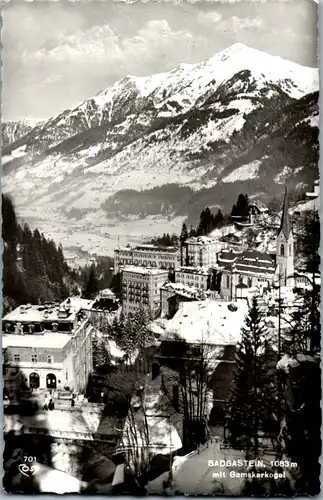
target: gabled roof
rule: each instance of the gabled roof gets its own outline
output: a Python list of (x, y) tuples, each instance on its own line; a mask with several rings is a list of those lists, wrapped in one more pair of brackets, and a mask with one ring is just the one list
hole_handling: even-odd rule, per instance
[(237, 253), (233, 252), (224, 251), (218, 254), (218, 260), (221, 261), (227, 261), (232, 262), (236, 260), (237, 258), (241, 256), (241, 253)]
[(274, 260), (274, 256), (268, 253), (262, 252), (256, 251), (258, 250), (247, 250), (243, 252), (242, 256), (243, 260), (264, 262), (273, 263)]

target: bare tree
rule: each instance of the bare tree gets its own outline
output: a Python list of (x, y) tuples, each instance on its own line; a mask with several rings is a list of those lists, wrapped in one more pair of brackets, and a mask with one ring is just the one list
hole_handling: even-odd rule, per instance
[(162, 387), (166, 402), (178, 412), (182, 413), (183, 417), (183, 448), (187, 451), (195, 448), (207, 439), (207, 419), (210, 408), (210, 396), (212, 384), (212, 377), (218, 362), (217, 357), (217, 351), (219, 347), (213, 345), (209, 330), (201, 339), (193, 343), (189, 343), (175, 333), (172, 345), (172, 357), (176, 359), (176, 367), (167, 378), (166, 371), (162, 378)]

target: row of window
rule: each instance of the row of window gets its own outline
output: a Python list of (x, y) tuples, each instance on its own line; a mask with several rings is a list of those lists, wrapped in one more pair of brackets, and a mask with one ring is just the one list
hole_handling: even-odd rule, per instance
[[(245, 283), (248, 287), (252, 287), (252, 285), (253, 283), (251, 278), (249, 277), (244, 280), (244, 278), (241, 274), (238, 279), (238, 282), (240, 285)], [(226, 287), (229, 288), (230, 286), (230, 278), (228, 275), (226, 278)], [(268, 280), (264, 278), (257, 278), (257, 282), (268, 282)]]
[[(138, 283), (138, 280), (143, 281), (148, 281), (150, 280), (150, 276), (146, 275), (135, 274), (131, 274), (127, 271), (123, 273), (124, 279), (124, 281), (126, 281), (129, 283), (134, 283), (134, 284)], [(131, 279), (137, 280), (132, 282), (131, 281), (127, 281)]]
[[(31, 357), (31, 362), (33, 362), (34, 363), (39, 361), (39, 359), (37, 355), (36, 354), (32, 354)], [(14, 354), (13, 358), (14, 362), (20, 362), (21, 360), (21, 358), (19, 354)], [(54, 360), (53, 356), (49, 355), (47, 357), (47, 363), (53, 363), (54, 361)]]
[(189, 279), (193, 280), (197, 280), (195, 281), (205, 278), (206, 280), (206, 277), (202, 275), (192, 275), (188, 273), (176, 273), (176, 277)]
[(148, 304), (149, 302), (149, 300), (144, 298), (136, 298), (130, 297), (126, 300), (129, 302), (136, 303)]
[(3, 329), (4, 327), (4, 333), (8, 333), (13, 332), (16, 334), (22, 334), (26, 333), (30, 334), (37, 333), (41, 332), (45, 330), (50, 330), (54, 332), (61, 332), (65, 331), (70, 332), (73, 327), (73, 323), (59, 323), (54, 322), (54, 323), (45, 322), (40, 324), (25, 324), (25, 325), (18, 323), (15, 324), (11, 323), (5, 323)]
[(131, 287), (140, 289), (144, 290), (148, 290), (149, 289), (149, 285), (146, 283), (140, 283), (137, 281), (127, 281), (127, 282), (122, 284), (123, 287)]
[(134, 258), (142, 258), (140, 259), (148, 258), (146, 259), (156, 258), (168, 260), (173, 260), (179, 257), (177, 256), (179, 255), (169, 254), (157, 254), (156, 256), (156, 253), (152, 254), (146, 253), (139, 253), (135, 252), (133, 255)]

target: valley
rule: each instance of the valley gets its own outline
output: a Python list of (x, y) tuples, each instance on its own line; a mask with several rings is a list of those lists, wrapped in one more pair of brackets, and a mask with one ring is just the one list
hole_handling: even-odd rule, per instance
[[(316, 68), (304, 67), (238, 43), (199, 64), (181, 65), (167, 73), (154, 74), (148, 77), (126, 77), (71, 109), (36, 125), (21, 135), (19, 124), (6, 127), (10, 131), (19, 130), (19, 134), (9, 133), (3, 149), (3, 191), (11, 195), (22, 218), (36, 217), (38, 227), (50, 234), (65, 247), (75, 247), (96, 253), (104, 248), (109, 254), (118, 239), (151, 237), (158, 233), (177, 231), (183, 220), (195, 224), (197, 216), (205, 206), (221, 208), (224, 213), (228, 213), (240, 192), (248, 192), (251, 198), (256, 197), (267, 203), (271, 197), (282, 194), (286, 182), (292, 191), (300, 192), (310, 188), (318, 176), (318, 72)], [(93, 242), (86, 236), (95, 235)]]
[(31, 229), (37, 229), (56, 242), (60, 242), (63, 246), (64, 254), (67, 260), (76, 257), (76, 262), (81, 261), (87, 261), (94, 253), (98, 256), (113, 256), (113, 251), (118, 244), (122, 245), (139, 243), (144, 239), (149, 240), (155, 236), (165, 233), (174, 233), (179, 234), (183, 222), (185, 217), (177, 217), (170, 220), (166, 217), (152, 217), (141, 219), (135, 219), (121, 222), (114, 220), (107, 221), (104, 215), (93, 222), (93, 220), (82, 219), (71, 223), (67, 226), (59, 217), (54, 218), (51, 214), (44, 212), (40, 215), (35, 215), (34, 211), (30, 209), (25, 209), (17, 207), (20, 219), (27, 223)]

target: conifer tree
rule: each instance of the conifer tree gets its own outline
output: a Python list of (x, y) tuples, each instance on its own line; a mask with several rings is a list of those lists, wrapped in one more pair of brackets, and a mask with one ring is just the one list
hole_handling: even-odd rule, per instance
[(182, 229), (180, 237), (180, 241), (181, 245), (183, 245), (185, 241), (186, 241), (188, 237), (188, 232), (187, 227), (185, 223), (185, 221), (182, 226)]
[(84, 287), (82, 297), (88, 299), (94, 299), (97, 294), (99, 290), (99, 283), (96, 274), (96, 272), (94, 264), (92, 264), (90, 270), (89, 275)]
[(230, 435), (230, 441), (232, 446), (239, 449), (252, 450), (258, 456), (259, 448), (259, 433), (272, 425), (270, 419), (276, 407), (275, 386), (268, 360), (270, 349), (269, 343), (266, 339), (266, 331), (263, 314), (258, 306), (257, 300), (254, 296), (248, 315), (245, 320), (245, 326), (242, 330), (241, 342), (237, 345), (236, 360), (236, 366), (231, 397), (230, 399), (227, 425)]
[(101, 339), (95, 339), (92, 344), (93, 350), (93, 366), (95, 369), (99, 369), (107, 365), (111, 362), (111, 356), (107, 343), (105, 342)]
[(219, 209), (217, 213), (213, 218), (213, 228), (217, 228), (218, 227), (223, 223), (224, 219), (224, 217), (222, 211)]
[(308, 353), (312, 354), (320, 350), (321, 333), (320, 316), (320, 287), (316, 282), (316, 275), (319, 271), (320, 263), (320, 256), (319, 252), (320, 240), (320, 219), (317, 211), (309, 211), (299, 227), (298, 236), (299, 249), (302, 254), (305, 261), (306, 269), (311, 275), (311, 285), (304, 289), (297, 288), (295, 291), (298, 299), (296, 302), (300, 304), (299, 308), (294, 310), (292, 314), (292, 341), (289, 350), (292, 353)]
[(232, 207), (231, 216), (247, 217), (249, 214), (249, 199), (248, 195), (240, 194), (238, 197), (237, 203)]

